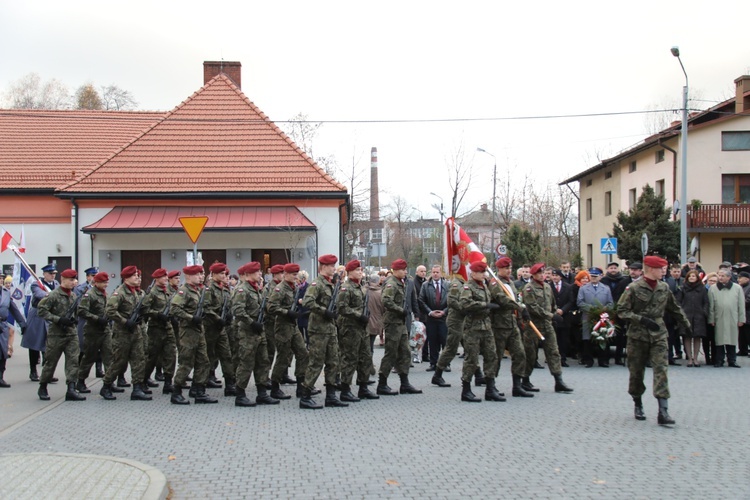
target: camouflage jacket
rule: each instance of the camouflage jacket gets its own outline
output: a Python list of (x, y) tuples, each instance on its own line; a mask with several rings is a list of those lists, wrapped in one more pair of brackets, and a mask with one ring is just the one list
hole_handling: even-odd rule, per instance
[(269, 312), (269, 304), (271, 296), (271, 292), (282, 282), (277, 283), (273, 280), (271, 280), (265, 284), (261, 292), (261, 303), (263, 302), (263, 298), (266, 298), (264, 317), (265, 333), (274, 334), (275, 328), (276, 316)]
[(229, 307), (230, 295), (229, 288), (218, 284), (213, 281), (206, 291), (204, 305), (205, 323), (207, 328), (213, 328), (220, 331), (225, 326), (221, 321), (222, 310), (226, 299), (227, 306)]
[[(164, 330), (171, 330), (172, 326), (169, 318), (165, 319), (160, 318), (166, 309), (168, 304), (172, 298), (172, 294), (168, 286), (163, 289), (158, 286), (153, 286), (144, 299), (142, 306), (145, 315), (149, 320), (149, 329), (155, 327)], [(171, 306), (169, 313), (171, 313)]]
[(302, 307), (309, 309), (311, 313), (308, 328), (308, 332), (323, 333), (331, 335), (336, 335), (336, 327), (334, 319), (329, 319), (325, 317), (325, 313), (332, 298), (334, 287), (333, 283), (323, 276), (319, 275), (315, 281), (312, 281), (308, 287), (302, 302)]
[[(203, 327), (202, 323), (197, 325), (193, 322), (193, 318), (197, 313), (200, 300), (204, 287), (200, 285), (196, 286), (188, 284), (183, 284), (172, 299), (172, 303), (171, 310), (173, 314), (179, 321), (181, 331), (188, 330), (203, 332)], [(205, 306), (207, 292), (205, 292), (204, 299), (204, 308)]]
[(395, 324), (404, 325), (405, 323), (405, 282), (393, 276), (389, 276), (384, 284), (381, 296), (384, 308), (384, 325), (390, 325)]
[(360, 318), (364, 312), (365, 289), (363, 284), (349, 280), (342, 285), (337, 298), (337, 310), (339, 314), (339, 327), (356, 327), (361, 329), (365, 329), (367, 323), (361, 323)]
[(231, 297), (231, 312), (235, 319), (235, 324), (238, 330), (246, 332), (253, 332), (250, 325), (258, 320), (261, 310), (262, 299), (261, 294), (262, 290), (256, 288), (253, 284), (246, 281), (241, 281), (236, 287)]
[(531, 281), (524, 286), (522, 293), (523, 302), (527, 308), (532, 321), (547, 321), (551, 322), (557, 309), (552, 289), (546, 282), (541, 284), (532, 279)]
[(464, 331), (487, 331), (491, 330), (488, 305), (491, 300), (490, 292), (484, 283), (480, 283), (473, 279), (469, 279), (462, 287), (459, 297), (459, 307), (465, 314)]
[[(514, 283), (510, 281), (499, 278), (490, 280), (489, 287), (490, 293), (493, 301), (500, 305), (500, 309), (492, 310), (490, 315), (493, 328), (504, 329), (512, 329), (517, 327), (517, 311), (521, 311), (523, 308), (515, 299), (517, 292)], [(509, 287), (513, 298), (509, 297), (502, 288), (503, 284)]]
[(296, 288), (291, 284), (285, 281), (281, 281), (280, 283), (275, 285), (271, 290), (267, 303), (268, 314), (275, 316), (275, 323), (281, 323), (288, 326), (292, 326), (296, 325), (296, 319), (290, 317), (286, 314), (293, 305), (296, 292)]
[(87, 321), (84, 326), (84, 333), (102, 333), (109, 329), (109, 322), (104, 327), (98, 323), (99, 318), (106, 317), (106, 309), (107, 299), (106, 292), (92, 286), (91, 288), (85, 291), (79, 303), (78, 310), (79, 317)]
[(63, 328), (57, 324), (60, 318), (66, 315), (76, 301), (77, 295), (71, 290), (67, 290), (62, 287), (58, 286), (39, 302), (37, 308), (39, 316), (48, 322), (48, 335), (56, 335), (60, 336), (69, 335), (77, 335), (76, 326), (76, 311), (72, 311), (72, 314), (67, 314), (75, 322), (68, 327)]
[(448, 329), (462, 332), (464, 323), (465, 315), (464, 311), (461, 310), (459, 303), (459, 298), (465, 282), (460, 275), (455, 275), (451, 281), (447, 299), (448, 309), (447, 319), (446, 320)]
[(105, 309), (107, 317), (113, 321), (113, 333), (122, 333), (131, 334), (142, 328), (143, 324), (137, 325), (135, 330), (130, 330), (125, 326), (131, 315), (136, 307), (138, 302), (145, 292), (139, 289), (134, 291), (126, 285), (122, 283), (107, 300), (107, 304)]
[[(668, 335), (664, 320), (665, 313), (670, 314), (675, 320), (689, 331), (691, 327), (690, 323), (665, 282), (658, 281), (655, 290), (651, 288), (644, 277), (627, 286), (617, 305), (617, 314), (619, 318), (629, 320), (627, 336), (639, 340), (649, 340), (663, 338)], [(659, 324), (660, 328), (656, 331), (652, 331), (639, 323), (640, 317), (647, 317)]]

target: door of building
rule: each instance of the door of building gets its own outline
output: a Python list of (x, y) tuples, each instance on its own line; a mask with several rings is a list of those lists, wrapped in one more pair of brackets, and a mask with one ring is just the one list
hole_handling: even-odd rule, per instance
[(252, 249), (252, 260), (260, 263), (263, 274), (265, 275), (268, 268), (277, 264), (288, 264), (287, 253), (284, 249)]
[(153, 280), (150, 275), (157, 269), (161, 267), (161, 250), (121, 250), (121, 260), (123, 268), (134, 264), (142, 273), (142, 281), (141, 285), (144, 290), (150, 285)]
[(199, 251), (201, 252), (203, 260), (203, 265), (207, 276), (208, 275), (210, 266), (215, 263), (226, 263), (226, 249), (200, 249)]

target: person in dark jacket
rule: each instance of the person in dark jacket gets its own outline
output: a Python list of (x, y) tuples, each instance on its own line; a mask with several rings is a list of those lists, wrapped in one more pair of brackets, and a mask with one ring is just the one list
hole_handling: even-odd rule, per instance
[[(31, 305), (26, 320), (27, 324), (27, 328), (24, 332), (21, 342), (21, 346), (29, 350), (30, 373), (29, 377), (31, 381), (39, 382), (39, 376), (37, 370), (37, 366), (40, 360), (40, 354), (46, 350), (47, 331), (48, 327), (47, 322), (38, 315), (38, 305), (40, 301), (61, 284), (56, 279), (57, 271), (55, 263), (52, 263), (42, 267), (43, 275), (41, 282), (34, 280), (30, 286), (31, 294)], [(53, 382), (58, 381), (53, 376)]]
[[(618, 284), (613, 293), (613, 299), (616, 305), (627, 287), (627, 286), (641, 278), (643, 273), (643, 267), (641, 262), (633, 262), (628, 264), (629, 275), (624, 277)], [(615, 350), (615, 364), (624, 366), (625, 364), (623, 360), (624, 354), (627, 344), (627, 338), (626, 334), (627, 328), (627, 321), (623, 319), (618, 319), (615, 323), (617, 333), (614, 340)]]
[(699, 272), (695, 270), (690, 270), (685, 277), (685, 282), (679, 291), (676, 296), (678, 302), (691, 323), (692, 327), (690, 332), (682, 332), (684, 341), (684, 348), (689, 367), (699, 367), (700, 365), (697, 360), (702, 340), (707, 335), (707, 321), (709, 309), (709, 304), (708, 293), (699, 276)]
[(553, 318), (553, 326), (557, 335), (559, 350), (561, 358), (561, 364), (564, 368), (569, 366), (566, 361), (568, 352), (570, 348), (570, 312), (572, 308), (576, 307), (576, 298), (572, 294), (572, 287), (564, 281), (563, 274), (560, 269), (554, 269), (552, 276), (552, 281), (551, 285), (557, 308), (556, 313)]
[[(422, 287), (428, 280), (426, 276), (428, 271), (424, 265), (419, 265), (416, 269), (413, 281), (414, 289), (414, 296), (417, 300), (417, 307), (414, 311), (415, 319), (424, 323), (425, 323), (426, 319), (423, 315), (423, 311), (421, 309), (421, 305), (418, 303)], [(422, 348), (421, 358), (423, 362), (428, 362), (430, 359), (429, 349), (430, 350), (429, 342), (425, 342)]]
[(419, 297), (419, 306), (425, 321), (427, 340), (429, 346), (429, 358), (430, 366), (426, 371), (434, 371), (437, 363), (440, 352), (446, 345), (447, 333), (446, 317), (447, 313), (447, 298), (448, 284), (442, 277), (441, 265), (434, 265), (431, 270), (431, 279), (421, 286)]
[[(750, 272), (744, 270), (739, 272), (738, 277), (738, 283), (742, 288), (744, 296), (746, 313), (746, 318), (750, 318)], [(748, 346), (750, 342), (750, 324), (746, 323), (741, 327), (739, 328), (738, 349), (738, 355), (745, 356), (749, 355)]]

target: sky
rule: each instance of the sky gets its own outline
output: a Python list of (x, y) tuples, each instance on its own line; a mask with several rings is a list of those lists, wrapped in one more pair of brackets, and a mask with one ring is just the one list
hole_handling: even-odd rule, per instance
[[(734, 95), (734, 79), (750, 71), (750, 46), (746, 42), (745, 4), (738, 1), (690, 2), (669, 0), (618, 2), (586, 1), (486, 2), (397, 1), (361, 2), (316, 1), (244, 2), (144, 1), (114, 2), (68, 0), (64, 1), (0, 2), (0, 92), (29, 72), (63, 81), (72, 91), (83, 83), (114, 84), (133, 93), (142, 110), (171, 110), (203, 85), (202, 62), (210, 59), (242, 62), (242, 91), (278, 125), (300, 113), (323, 123), (313, 144), (315, 156), (334, 155), (341, 169), (350, 172), (353, 164), (368, 186), (370, 147), (378, 147), (382, 207), (397, 195), (409, 201), (416, 216), (437, 217), (438, 196), (449, 206), (448, 160), (461, 147), (473, 176), (464, 209), (491, 199), (494, 162), (499, 180), (509, 174), (519, 184), (527, 176), (538, 186), (553, 185), (644, 139), (648, 135), (644, 110), (680, 108), (685, 77), (670, 48), (677, 45), (690, 80), (691, 109), (702, 109)], [(476, 152), (481, 147), (495, 156)]]

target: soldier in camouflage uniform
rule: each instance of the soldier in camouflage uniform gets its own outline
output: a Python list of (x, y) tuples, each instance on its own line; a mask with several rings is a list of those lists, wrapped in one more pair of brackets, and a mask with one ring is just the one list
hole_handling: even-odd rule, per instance
[(458, 348), (462, 341), (463, 337), (463, 330), (465, 318), (465, 313), (459, 308), (459, 299), (461, 291), (465, 285), (465, 281), (460, 274), (454, 274), (453, 279), (451, 281), (447, 299), (448, 311), (446, 322), (448, 330), (446, 345), (439, 357), (431, 383), (440, 387), (450, 387), (451, 385), (442, 378), (443, 371), (449, 371), (450, 364), (456, 356)]
[(80, 352), (76, 326), (76, 295), (72, 292), (77, 283), (77, 272), (72, 269), (67, 269), (61, 273), (60, 286), (54, 289), (38, 303), (38, 316), (48, 322), (48, 330), (43, 369), (41, 374), (38, 395), (41, 400), (50, 400), (46, 386), (52, 379), (60, 357), (65, 353), (65, 370), (67, 387), (66, 401), (81, 401), (87, 399), (76, 391), (76, 383), (78, 379), (79, 357)]
[(144, 299), (143, 304), (144, 315), (148, 318), (148, 330), (149, 346), (145, 371), (147, 378), (161, 359), (164, 377), (163, 394), (170, 394), (174, 388), (172, 383), (176, 364), (176, 341), (169, 314), (170, 314), (172, 293), (168, 285), (168, 274), (166, 269), (160, 267), (151, 275), (155, 280), (155, 284)]
[(171, 312), (179, 321), (179, 348), (178, 367), (174, 380), (174, 388), (170, 400), (172, 404), (185, 405), (190, 403), (182, 395), (182, 389), (190, 372), (194, 368), (194, 381), (189, 394), (194, 397), (196, 404), (209, 404), (219, 402), (215, 398), (208, 396), (205, 391), (210, 367), (203, 328), (205, 296), (206, 292), (204, 285), (204, 268), (198, 265), (184, 267), (185, 282), (171, 301)]
[(123, 373), (130, 362), (133, 387), (130, 400), (149, 400), (153, 399), (144, 390), (143, 382), (145, 378), (145, 354), (143, 348), (143, 340), (145, 327), (142, 316), (134, 319), (133, 314), (137, 307), (141, 306), (144, 293), (140, 288), (141, 280), (141, 274), (136, 266), (127, 266), (121, 270), (121, 277), (124, 281), (108, 299), (105, 311), (106, 315), (113, 323), (112, 346), (112, 364), (106, 368), (100, 395), (107, 400), (115, 400), (112, 389), (112, 384), (119, 374)]
[[(204, 311), (205, 311), (204, 328), (210, 365), (213, 369), (216, 365), (217, 361), (220, 362), (226, 385), (224, 392), (225, 396), (236, 396), (235, 373), (227, 332), (228, 327), (231, 323), (230, 300), (230, 293), (228, 283), (228, 270), (226, 265), (222, 263), (215, 263), (210, 266), (211, 278), (211, 283), (206, 292)], [(215, 377), (209, 376), (208, 388), (220, 388), (222, 384), (214, 381)]]
[[(530, 316), (530, 320), (539, 330), (545, 338), (543, 348), (549, 369), (555, 380), (555, 392), (569, 393), (574, 391), (565, 384), (562, 378), (562, 366), (552, 319), (556, 311), (556, 304), (552, 290), (549, 284), (544, 281), (544, 263), (538, 263), (531, 267), (532, 280), (525, 285), (522, 292), (523, 301), (527, 308)], [(531, 384), (530, 376), (533, 371), (539, 344), (539, 338), (528, 324), (524, 336), (524, 342), (526, 353), (526, 368), (522, 385), (523, 389), (529, 392), (536, 392), (539, 390)]]
[[(526, 357), (519, 327), (519, 316), (528, 320), (528, 312), (525, 307), (516, 301), (517, 293), (514, 283), (511, 279), (512, 261), (505, 256), (496, 261), (498, 277), (490, 281), (489, 288), (493, 301), (499, 305), (499, 309), (491, 311), (492, 330), (494, 335), (498, 360), (498, 367), (495, 376), (499, 374), (500, 365), (505, 349), (509, 351), (511, 359), (511, 371), (513, 383), (512, 392), (513, 397), (533, 397), (533, 394), (522, 389), (522, 380), (525, 374), (526, 364)], [(505, 287), (509, 293), (505, 292), (501, 287)]]
[(405, 297), (406, 292), (407, 264), (404, 259), (397, 259), (391, 263), (392, 274), (385, 282), (381, 296), (384, 308), (383, 320), (385, 332), (385, 351), (379, 370), (379, 381), (376, 393), (382, 395), (393, 395), (398, 394), (387, 385), (387, 379), (394, 365), (400, 378), (401, 383), (399, 393), (404, 394), (421, 394), (422, 390), (416, 388), (409, 383), (408, 374), (411, 362), (411, 352), (409, 342), (409, 333), (406, 327), (406, 315), (408, 314)]
[(77, 388), (78, 392), (87, 393), (91, 392), (86, 385), (85, 380), (89, 375), (91, 368), (99, 358), (100, 352), (105, 366), (110, 367), (112, 354), (111, 348), (112, 334), (109, 319), (106, 315), (106, 306), (107, 298), (106, 289), (110, 278), (106, 272), (99, 272), (93, 276), (92, 286), (84, 292), (78, 307), (78, 317), (84, 320), (83, 330), (84, 334), (84, 352), (79, 369)]
[(461, 400), (469, 402), (481, 402), (481, 399), (476, 397), (471, 390), (471, 381), (479, 365), (479, 354), (483, 355), (486, 386), (485, 398), (489, 401), (507, 401), (497, 391), (495, 387), (495, 375), (497, 371), (497, 354), (494, 338), (491, 327), (490, 310), (499, 310), (499, 305), (493, 302), (488, 288), (485, 284), (485, 274), (487, 267), (485, 262), (479, 261), (471, 264), (471, 279), (463, 286), (459, 298), (459, 308), (467, 314), (464, 323), (463, 338), (465, 354), (462, 377), (462, 387)]
[(297, 398), (302, 396), (302, 383), (308, 364), (308, 354), (304, 340), (297, 327), (298, 312), (300, 307), (296, 286), (297, 278), (300, 269), (298, 264), (291, 263), (283, 266), (283, 280), (272, 289), (268, 302), (268, 313), (276, 317), (274, 323), (277, 354), (271, 376), (272, 386), (271, 397), (278, 399), (288, 399), (292, 398), (281, 390), (280, 385), (289, 367), (292, 356), (296, 357), (295, 373), (297, 386)]
[(264, 285), (263, 295), (266, 299), (266, 309), (264, 312), (265, 317), (264, 326), (264, 331), (266, 332), (269, 363), (273, 367), (276, 353), (275, 328), (275, 316), (268, 313), (268, 300), (270, 297), (270, 292), (282, 281), (283, 273), (283, 265), (277, 264), (270, 268), (272, 279)]
[(262, 304), (260, 283), (262, 278), (260, 263), (254, 261), (241, 266), (237, 271), (240, 277), (240, 281), (231, 298), (231, 310), (235, 320), (237, 345), (236, 388), (235, 406), (242, 407), (252, 407), (256, 405), (246, 396), (246, 391), (251, 375), (254, 375), (258, 394), (256, 402), (262, 404), (278, 404), (279, 400), (272, 398), (268, 395), (266, 387), (270, 366), (264, 330), (264, 325), (260, 320)]
[[(337, 300), (337, 310), (339, 315), (338, 324), (340, 343), (341, 367), (341, 401), (357, 402), (361, 399), (380, 399), (377, 395), (368, 390), (367, 384), (372, 363), (372, 355), (369, 345), (369, 335), (366, 330), (369, 319), (369, 312), (365, 311), (366, 292), (362, 284), (362, 270), (361, 263), (357, 260), (352, 260), (345, 265), (348, 280), (341, 287)], [(357, 374), (357, 382), (359, 389), (357, 397), (351, 391), (351, 386), (355, 370)]]
[(334, 274), (337, 257), (330, 254), (319, 257), (319, 273), (318, 278), (310, 283), (303, 299), (302, 306), (310, 310), (309, 330), (309, 355), (308, 366), (304, 376), (303, 394), (300, 400), (300, 409), (318, 409), (322, 408), (312, 397), (312, 391), (323, 367), (325, 366), (325, 378), (326, 392), (325, 405), (333, 407), (345, 407), (349, 405), (340, 401), (336, 394), (335, 382), (338, 371), (338, 360), (339, 356), (337, 334), (335, 322), (336, 317), (333, 307), (334, 284), (332, 278)]
[(644, 378), (646, 365), (650, 360), (653, 370), (653, 394), (659, 403), (658, 423), (664, 425), (676, 423), (669, 415), (667, 401), (670, 396), (667, 373), (668, 367), (667, 361), (668, 335), (664, 322), (665, 311), (682, 325), (686, 332), (690, 332), (692, 326), (675, 299), (668, 286), (662, 279), (668, 261), (656, 256), (648, 256), (643, 260), (644, 272), (643, 278), (628, 285), (618, 303), (618, 317), (628, 321), (627, 339), (627, 358), (630, 375), (628, 391), (634, 401), (634, 415), (637, 420), (645, 420), (641, 396), (645, 391)]

